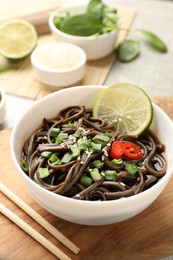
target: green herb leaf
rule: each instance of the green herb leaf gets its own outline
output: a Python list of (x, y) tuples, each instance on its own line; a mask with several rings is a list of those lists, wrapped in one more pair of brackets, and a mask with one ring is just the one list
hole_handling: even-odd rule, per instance
[(0, 72), (2, 72), (14, 69), (15, 68), (13, 68), (9, 66), (4, 65), (0, 65)]
[(120, 44), (116, 50), (117, 59), (123, 62), (127, 62), (131, 61), (137, 57), (139, 55), (140, 51), (140, 45), (139, 41), (134, 40), (130, 39), (126, 39), (128, 40), (125, 40)]
[(101, 0), (91, 0), (88, 4), (87, 9), (87, 13), (89, 13), (93, 14), (99, 18), (102, 18), (103, 13), (104, 5)]
[(137, 30), (137, 31), (142, 33), (142, 34), (146, 36), (149, 41), (150, 44), (159, 51), (161, 52), (165, 52), (163, 53), (167, 52), (167, 47), (165, 43), (164, 43), (162, 39), (161, 39), (155, 34), (149, 31), (144, 30), (140, 29)]
[(77, 15), (65, 18), (62, 22), (60, 28), (60, 30), (67, 34), (79, 36), (90, 36), (100, 32), (103, 26), (102, 21), (98, 18), (95, 16), (91, 14), (80, 14), (82, 15)]
[(88, 15), (89, 13), (92, 14), (102, 20), (103, 27), (102, 28), (101, 34), (104, 33), (114, 30), (118, 28), (119, 19), (117, 15), (117, 10), (106, 5), (100, 0), (91, 0), (88, 5), (87, 10)]

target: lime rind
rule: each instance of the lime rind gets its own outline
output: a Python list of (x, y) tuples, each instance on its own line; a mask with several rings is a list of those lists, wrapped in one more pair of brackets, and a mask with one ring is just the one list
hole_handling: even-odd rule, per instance
[(121, 133), (135, 135), (140, 135), (148, 129), (151, 124), (153, 117), (153, 108), (152, 103), (149, 97), (145, 91), (139, 87), (128, 83), (120, 83), (105, 88), (98, 96), (95, 101), (93, 108), (93, 116), (101, 118), (110, 123), (114, 123), (117, 130), (121, 132)]
[(11, 59), (19, 59), (23, 58), (27, 56), (32, 52), (35, 47), (37, 43), (38, 36), (35, 28), (31, 23), (25, 20), (21, 19), (12, 19), (0, 24), (0, 54), (6, 58)]

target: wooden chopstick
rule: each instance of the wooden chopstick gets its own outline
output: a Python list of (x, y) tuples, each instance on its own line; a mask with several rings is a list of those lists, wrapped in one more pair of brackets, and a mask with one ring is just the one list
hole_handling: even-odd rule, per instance
[(73, 252), (76, 254), (81, 250), (71, 241), (59, 231), (55, 228), (47, 221), (34, 210), (21, 199), (3, 184), (1, 182), (0, 184), (0, 191), (5, 195), (23, 210), (31, 217), (43, 227), (51, 234), (63, 244)]
[(2, 204), (0, 204), (0, 212), (10, 219), (12, 221), (21, 228), (32, 237), (42, 245), (46, 248), (57, 257), (62, 260), (69, 260), (72, 258), (70, 258), (58, 248), (43, 236), (40, 234), (34, 229), (25, 222), (11, 211)]

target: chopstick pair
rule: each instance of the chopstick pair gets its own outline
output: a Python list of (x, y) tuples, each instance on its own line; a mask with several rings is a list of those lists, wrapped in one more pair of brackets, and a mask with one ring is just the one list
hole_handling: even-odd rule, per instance
[[(51, 234), (74, 253), (77, 254), (80, 250), (77, 246), (59, 231), (55, 228), (47, 221), (28, 205), (10, 190), (4, 185), (0, 182), (0, 191), (5, 195), (23, 210), (31, 217), (43, 227)], [(0, 204), (0, 212), (10, 219), (11, 220), (20, 227), (32, 237), (36, 240), (42, 245), (46, 248), (52, 253), (60, 259), (65, 260), (70, 260), (70, 258), (53, 244), (48, 240), (40, 234), (25, 222), (2, 204)]]

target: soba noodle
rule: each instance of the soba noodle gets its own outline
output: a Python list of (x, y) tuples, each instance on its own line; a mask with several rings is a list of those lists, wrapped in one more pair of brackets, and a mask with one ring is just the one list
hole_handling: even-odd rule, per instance
[[(165, 146), (157, 142), (149, 132), (139, 138), (136, 136), (132, 136), (120, 133), (116, 130), (114, 125), (111, 125), (98, 118), (93, 118), (91, 111), (82, 106), (67, 107), (60, 112), (54, 120), (44, 119), (41, 128), (34, 132), (25, 143), (23, 149), (21, 157), (21, 166), (28, 176), (34, 181), (46, 189), (58, 194), (75, 199), (88, 200), (112, 200), (135, 195), (149, 188), (159, 181), (159, 179), (166, 173)], [(110, 150), (112, 143), (116, 140), (123, 142), (131, 142), (140, 148), (142, 152), (142, 158), (137, 160), (133, 160), (123, 156), (118, 160), (113, 160), (110, 155)], [(129, 164), (134, 169), (135, 166), (135, 173), (128, 170)]]

